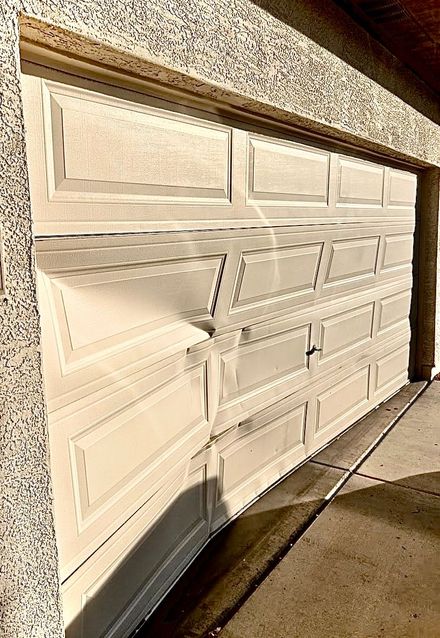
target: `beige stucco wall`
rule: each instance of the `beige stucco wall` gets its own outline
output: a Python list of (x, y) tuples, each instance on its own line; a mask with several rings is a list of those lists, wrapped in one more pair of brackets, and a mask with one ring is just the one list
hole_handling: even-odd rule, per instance
[(7, 0), (1, 4), (0, 17), (1, 118), (0, 123), (0, 218), (5, 295), (0, 299), (0, 459), (0, 488), (1, 500), (0, 521), (1, 567), (0, 596), (0, 635), (10, 638), (60, 635), (60, 622), (56, 554), (51, 507), (51, 494), (47, 458), (47, 437), (43, 397), (39, 346), (40, 338), (36, 301), (28, 184), (24, 140), (24, 130), (20, 98), (18, 41), (18, 25), (14, 3)]
[[(426, 90), (424, 111), (430, 118), (415, 109), (423, 90), (396, 61), (389, 75), (383, 60), (389, 55), (370, 46), (364, 58), (371, 71), (363, 73), (360, 52), (353, 53), (354, 67), (330, 52), (331, 37), (326, 48), (291, 26), (305, 2), (291, 2), (291, 13), (280, 13), (275, 3), (240, 0), (135, 0), (131, 3), (116, 0), (2, 0), (0, 11), (1, 94), (0, 153), (0, 216), (5, 295), (0, 299), (0, 365), (2, 376), (0, 392), (2, 423), (0, 437), (2, 510), (0, 514), (2, 553), (2, 635), (13, 638), (62, 635), (47, 453), (47, 438), (40, 364), (38, 313), (36, 303), (28, 186), (19, 77), (19, 12), (24, 37), (84, 58), (125, 69), (140, 76), (154, 78), (290, 122), (402, 158), (411, 158), (421, 165), (440, 166), (440, 133), (435, 102)], [(332, 29), (345, 24), (332, 12)], [(303, 27), (315, 18), (302, 13)], [(354, 33), (347, 21), (347, 39)], [(381, 72), (373, 73), (375, 59)], [(391, 92), (394, 80), (399, 90)], [(326, 17), (321, 13), (319, 18), (324, 25)]]

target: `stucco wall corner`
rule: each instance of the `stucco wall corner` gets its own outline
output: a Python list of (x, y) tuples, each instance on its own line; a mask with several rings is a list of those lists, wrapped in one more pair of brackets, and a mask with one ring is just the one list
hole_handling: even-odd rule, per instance
[(2, 285), (5, 293), (0, 295), (0, 488), (1, 606), (0, 617), (1, 635), (5, 638), (62, 637), (61, 611), (48, 456), (48, 445), (41, 370), (39, 321), (36, 300), (29, 192), (24, 137), (24, 127), (20, 93), (18, 13), (17, 3), (12, 0), (3, 0), (0, 11), (0, 85), (1, 107), (0, 132), (0, 215), (2, 266)]

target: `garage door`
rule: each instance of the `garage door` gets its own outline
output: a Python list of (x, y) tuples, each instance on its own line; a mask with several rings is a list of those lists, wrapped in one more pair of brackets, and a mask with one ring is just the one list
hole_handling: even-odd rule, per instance
[(416, 175), (301, 141), (262, 126), (250, 126), (198, 109), (29, 65), (22, 76), (35, 235), (56, 523), (62, 575), (66, 632), (68, 637), (128, 636), (167, 590), (209, 537), (260, 493), (406, 383), (408, 375)]

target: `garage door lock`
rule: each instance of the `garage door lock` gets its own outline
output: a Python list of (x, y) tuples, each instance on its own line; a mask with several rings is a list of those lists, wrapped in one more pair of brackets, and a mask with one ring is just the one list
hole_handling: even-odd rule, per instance
[(322, 350), (322, 348), (318, 347), (314, 345), (313, 344), (312, 348), (304, 353), (308, 356), (309, 356), (313, 355), (316, 352), (321, 352)]

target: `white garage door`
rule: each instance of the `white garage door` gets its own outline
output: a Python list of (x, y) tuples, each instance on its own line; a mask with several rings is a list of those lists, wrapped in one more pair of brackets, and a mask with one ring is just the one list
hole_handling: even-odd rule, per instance
[(42, 321), (44, 370), (48, 406), (57, 534), (62, 572), (66, 628), (68, 637), (127, 636), (157, 601), (214, 531), (265, 489), (407, 382), (416, 176), (411, 173), (295, 141), (268, 129), (254, 128), (128, 90), (50, 72), (28, 66), (23, 84)]

